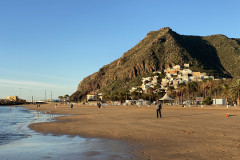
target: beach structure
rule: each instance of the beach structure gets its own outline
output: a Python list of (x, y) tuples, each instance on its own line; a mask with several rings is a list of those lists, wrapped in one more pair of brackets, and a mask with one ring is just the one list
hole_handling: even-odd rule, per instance
[(149, 101), (141, 99), (137, 100), (126, 100), (124, 104), (123, 105), (127, 106), (132, 105), (136, 105), (140, 106), (144, 105), (148, 105), (151, 103)]
[(165, 101), (173, 101), (175, 99), (173, 99), (169, 96), (168, 96), (167, 92), (161, 99), (158, 100)]
[(213, 105), (227, 105), (227, 100), (225, 99), (213, 99)]
[(202, 104), (204, 100), (204, 97), (195, 97), (194, 100), (195, 104)]
[(140, 106), (144, 105), (148, 105), (149, 103), (150, 102), (142, 99), (138, 99), (140, 100), (136, 100), (136, 105)]
[(37, 100), (33, 102), (36, 104), (44, 104), (46, 102), (42, 100)]

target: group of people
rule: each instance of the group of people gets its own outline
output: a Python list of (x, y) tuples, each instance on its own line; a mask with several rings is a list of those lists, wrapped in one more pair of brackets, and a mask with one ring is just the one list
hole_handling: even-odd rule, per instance
[[(161, 109), (162, 109), (162, 105), (160, 101), (158, 100), (157, 99), (156, 106), (157, 118), (162, 118)], [(100, 110), (101, 106), (101, 103), (99, 102), (97, 104), (97, 106)], [(73, 109), (73, 104), (70, 105), (71, 109)], [(55, 108), (57, 108), (57, 104), (55, 104)], [(37, 105), (37, 108), (41, 106), (39, 105)]]
[[(73, 109), (73, 104), (71, 102), (70, 108)], [(55, 105), (55, 108), (57, 108), (57, 102)], [(39, 107), (40, 107), (40, 106), (39, 105)]]
[[(161, 109), (162, 111), (162, 104), (159, 99), (158, 101), (157, 99), (156, 106), (157, 118), (162, 118)], [(97, 106), (100, 110), (101, 107), (101, 103), (99, 102), (97, 102)]]
[[(98, 101), (97, 105), (100, 110), (101, 107), (101, 103), (99, 102)], [(70, 105), (71, 109), (73, 109), (73, 104)], [(56, 103), (55, 107), (56, 109), (56, 105), (57, 105)]]

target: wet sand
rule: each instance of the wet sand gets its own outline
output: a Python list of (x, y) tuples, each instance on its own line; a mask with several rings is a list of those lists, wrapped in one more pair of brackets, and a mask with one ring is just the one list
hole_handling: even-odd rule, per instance
[[(191, 159), (195, 159), (199, 160), (204, 159), (239, 159), (240, 155), (240, 109), (214, 109), (203, 107), (205, 108), (185, 108), (164, 106), (162, 112), (163, 118), (159, 119), (156, 118), (156, 111), (154, 106), (150, 107), (145, 106), (145, 107), (116, 106), (106, 107), (99, 109), (95, 106), (75, 105), (72, 111), (69, 105), (58, 105), (56, 109), (52, 103), (47, 105), (43, 105), (39, 108), (36, 108), (36, 105), (27, 107), (30, 109), (37, 109), (43, 111), (50, 111), (55, 114), (73, 114), (69, 116), (58, 117), (56, 122), (39, 123), (30, 125), (30, 128), (38, 132), (55, 134), (78, 135), (84, 137), (117, 139), (126, 141), (133, 146), (129, 152), (132, 152), (141, 157), (140, 159), (150, 159), (154, 160), (163, 159), (178, 159), (182, 160)], [(225, 117), (226, 112), (233, 116)]]
[(32, 111), (29, 112), (21, 107), (12, 107), (10, 111), (7, 106), (5, 107), (0, 106), (1, 107), (0, 118), (1, 123), (0, 124), (0, 160), (43, 160), (47, 159), (62, 160), (97, 160), (101, 159), (106, 160), (121, 159), (128, 160), (137, 159), (137, 157), (133, 154), (129, 152), (131, 146), (127, 143), (123, 141), (99, 138), (84, 138), (77, 136), (60, 135), (44, 134), (39, 133), (29, 129), (28, 125), (32, 123), (46, 122), (50, 122), (54, 118), (61, 115), (55, 115), (43, 114), (42, 112)]

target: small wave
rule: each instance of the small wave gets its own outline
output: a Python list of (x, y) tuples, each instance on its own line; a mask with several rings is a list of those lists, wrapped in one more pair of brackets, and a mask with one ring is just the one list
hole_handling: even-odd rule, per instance
[(4, 133), (2, 134), (1, 132), (0, 137), (0, 145), (9, 143), (10, 142), (21, 139), (22, 138), (26, 138), (29, 136), (25, 134), (11, 133)]

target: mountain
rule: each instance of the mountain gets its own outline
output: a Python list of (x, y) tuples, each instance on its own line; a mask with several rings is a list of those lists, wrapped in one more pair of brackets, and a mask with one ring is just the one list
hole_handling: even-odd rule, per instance
[(205, 72), (210, 75), (214, 75), (216, 77), (225, 77), (229, 78), (239, 76), (240, 74), (240, 39), (229, 38), (223, 35), (197, 36), (181, 35), (173, 31), (168, 26), (157, 31), (152, 31), (148, 33), (144, 39), (140, 41), (137, 45), (123, 54), (122, 57), (103, 67), (97, 72), (83, 79), (80, 83), (76, 92), (72, 94), (71, 98), (81, 100), (91, 91), (98, 91), (103, 93), (106, 95), (110, 95), (119, 94), (119, 91), (130, 89), (133, 86), (139, 85), (142, 77), (150, 75), (153, 71), (161, 71), (167, 67), (171, 67), (177, 64), (182, 65), (185, 63), (189, 63), (193, 71)]

